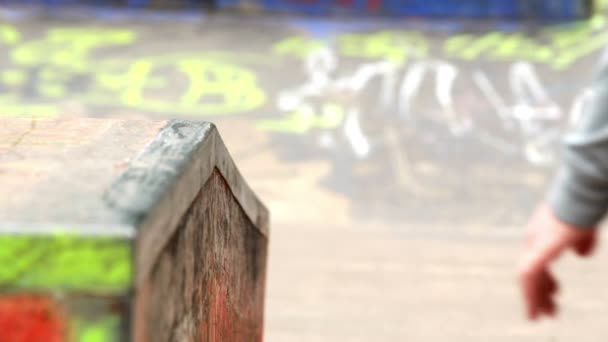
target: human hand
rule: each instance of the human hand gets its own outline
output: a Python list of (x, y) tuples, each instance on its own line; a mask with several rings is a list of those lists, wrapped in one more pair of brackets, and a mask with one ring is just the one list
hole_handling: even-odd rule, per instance
[(557, 218), (549, 206), (542, 204), (536, 211), (529, 222), (526, 240), (526, 249), (522, 257), (519, 272), (519, 282), (527, 309), (527, 315), (529, 319), (534, 320), (544, 315), (553, 316), (557, 313), (557, 307), (555, 299), (559, 287), (557, 281), (549, 269), (549, 265), (560, 256), (562, 252), (572, 248), (579, 256), (589, 256), (593, 251), (596, 241), (596, 229), (584, 229), (570, 225)]

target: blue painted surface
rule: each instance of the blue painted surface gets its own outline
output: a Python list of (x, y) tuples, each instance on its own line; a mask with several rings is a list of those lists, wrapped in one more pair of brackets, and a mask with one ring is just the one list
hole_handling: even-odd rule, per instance
[[(113, 6), (107, 5), (108, 1), (98, 0), (104, 4), (85, 3), (82, 1), (75, 1), (79, 4), (84, 6), (71, 6), (70, 4), (54, 5), (43, 5), (41, 1), (23, 0), (25, 1), (0, 0), (0, 18), (3, 18), (16, 21), (37, 18), (41, 10), (48, 14), (66, 15), (69, 17), (79, 18), (94, 17), (102, 20), (109, 21), (155, 22), (177, 22), (202, 23), (207, 17), (198, 5), (194, 11), (192, 8), (184, 8), (176, 10), (164, 11), (153, 8), (142, 6)], [(18, 3), (25, 6), (12, 6)], [(9, 6), (2, 6), (2, 4), (12, 4)], [(36, 5), (31, 8), (30, 5)]]
[[(107, 6), (113, 6), (115, 5), (133, 7), (152, 7), (157, 4), (158, 6), (160, 1), (148, 0), (0, 0), (0, 4), (22, 4), (31, 5), (33, 4), (51, 6), (80, 5)], [(166, 0), (160, 2), (160, 6), (162, 4), (189, 8), (199, 7), (202, 5), (202, 1), (198, 0)]]
[[(515, 18), (528, 17), (546, 19), (572, 19), (584, 17), (590, 10), (591, 1), (583, 0), (212, 0), (218, 8), (234, 8), (248, 3), (269, 11), (284, 12), (313, 15), (323, 15), (339, 13), (356, 14), (378, 14), (390, 16), (453, 17), (464, 17), (481, 18), (486, 17)], [(152, 7), (159, 5), (159, 1), (149, 0), (0, 0), (0, 4), (41, 4), (52, 7), (66, 5), (91, 5), (95, 6), (120, 5), (137, 8)], [(165, 0), (163, 3), (184, 8), (193, 8), (202, 6), (204, 0)]]
[(235, 7), (245, 2), (255, 4), (259, 7), (267, 10), (318, 15), (324, 15), (341, 12), (352, 13), (378, 14), (398, 16), (411, 16), (468, 17), (476, 18), (491, 17), (514, 18), (529, 17), (547, 19), (572, 19), (584, 17), (590, 12), (591, 1), (581, 0), (215, 0), (219, 8), (228, 8)]

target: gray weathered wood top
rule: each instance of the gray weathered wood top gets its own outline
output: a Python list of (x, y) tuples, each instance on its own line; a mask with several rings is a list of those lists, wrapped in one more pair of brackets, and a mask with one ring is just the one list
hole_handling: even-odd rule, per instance
[(255, 226), (266, 235), (268, 212), (255, 196), (240, 175), (214, 126), (209, 123), (196, 123), (182, 120), (162, 121), (82, 118), (46, 119), (0, 119), (0, 189), (4, 189), (0, 201), (0, 233), (29, 233), (44, 234), (61, 232), (89, 235), (111, 235), (134, 237), (143, 225), (162, 230), (175, 224), (215, 168), (223, 175), (235, 196)]

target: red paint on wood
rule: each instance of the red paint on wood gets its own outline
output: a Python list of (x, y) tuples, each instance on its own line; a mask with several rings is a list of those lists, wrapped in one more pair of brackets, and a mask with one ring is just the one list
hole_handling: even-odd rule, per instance
[(147, 336), (150, 342), (182, 341), (205, 342), (244, 341), (261, 342), (263, 335), (264, 291), (265, 286), (267, 239), (252, 225), (219, 172), (214, 172), (213, 176), (207, 181), (182, 219), (173, 238), (166, 245), (144, 286), (146, 292), (137, 294), (138, 310), (145, 310), (146, 319), (137, 324), (145, 324), (137, 336)]
[(65, 342), (66, 338), (67, 325), (59, 308), (50, 298), (32, 295), (17, 295), (13, 296), (0, 297), (0, 341), (5, 342)]

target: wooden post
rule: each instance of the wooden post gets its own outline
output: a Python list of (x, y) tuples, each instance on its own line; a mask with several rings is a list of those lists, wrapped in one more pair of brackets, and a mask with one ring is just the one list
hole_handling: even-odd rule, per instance
[(79, 118), (75, 119), (3, 119), (0, 123), (0, 187), (4, 195), (0, 197), (0, 301), (0, 341), (84, 341), (262, 341), (263, 312), (268, 236), (268, 213), (241, 177), (213, 124), (173, 120), (169, 122)]

